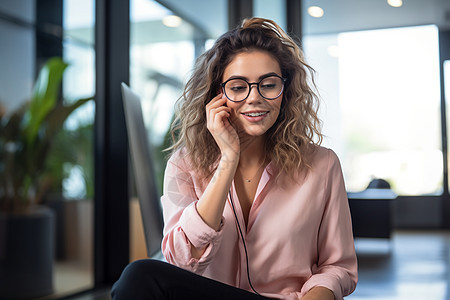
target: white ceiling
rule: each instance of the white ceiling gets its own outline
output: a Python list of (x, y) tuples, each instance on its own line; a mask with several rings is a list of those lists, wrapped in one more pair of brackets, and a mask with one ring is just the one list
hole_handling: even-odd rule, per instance
[[(303, 35), (332, 33), (350, 31), (430, 24), (435, 24), (442, 28), (450, 29), (450, 0), (403, 0), (403, 6), (399, 8), (394, 8), (388, 5), (386, 0), (302, 0)], [(213, 36), (217, 36), (226, 30), (227, 22), (226, 16), (227, 0), (158, 0), (166, 4), (194, 20)], [(324, 16), (320, 18), (313, 18), (306, 14), (306, 8), (311, 5), (316, 5), (324, 8)], [(281, 3), (285, 0), (271, 0), (272, 5), (274, 1)]]

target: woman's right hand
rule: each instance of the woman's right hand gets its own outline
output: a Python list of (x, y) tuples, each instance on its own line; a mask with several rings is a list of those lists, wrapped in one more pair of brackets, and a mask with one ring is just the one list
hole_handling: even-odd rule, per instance
[(229, 107), (225, 106), (226, 102), (226, 97), (221, 93), (212, 99), (206, 106), (207, 127), (215, 140), (223, 156), (225, 156), (229, 159), (238, 159), (240, 152), (240, 144), (238, 135), (235, 129), (229, 119), (231, 111)]
[[(223, 94), (219, 94), (210, 101), (206, 106), (207, 127), (221, 151), (221, 158), (212, 178), (196, 205), (197, 211), (200, 216), (206, 224), (217, 231), (219, 230), (228, 193), (234, 177), (239, 160), (240, 150), (240, 144), (238, 134), (232, 125), (229, 120), (231, 109), (225, 105), (226, 99)], [(194, 249), (194, 246), (191, 251), (193, 257), (198, 258), (203, 254), (206, 248), (200, 249)]]

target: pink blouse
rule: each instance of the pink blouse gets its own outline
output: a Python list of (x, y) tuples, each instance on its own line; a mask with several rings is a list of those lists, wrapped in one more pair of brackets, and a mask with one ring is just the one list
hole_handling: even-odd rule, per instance
[[(260, 180), (254, 200), (249, 213), (247, 228), (233, 182), (231, 189), (232, 198), (244, 237), (248, 253), (250, 277), (253, 287), (261, 294), (268, 297), (283, 299), (299, 299), (315, 286), (323, 286), (333, 291), (336, 299), (341, 299), (355, 289), (357, 281), (357, 262), (352, 233), (351, 221), (346, 192), (339, 160), (334, 151), (318, 146), (311, 161), (312, 168), (302, 172), (301, 180), (282, 186), (283, 176), (275, 181), (276, 170), (272, 162), (266, 167)], [(166, 168), (162, 201), (165, 225), (161, 251), (168, 262), (201, 275), (247, 290), (251, 290), (247, 278), (247, 267), (243, 243), (238, 231), (229, 196), (223, 214), (221, 227), (218, 232), (209, 227), (198, 214), (195, 205), (209, 183), (201, 180), (191, 169), (180, 151), (170, 158)], [(200, 259), (196, 259), (191, 256), (191, 246), (199, 248), (208, 247)]]

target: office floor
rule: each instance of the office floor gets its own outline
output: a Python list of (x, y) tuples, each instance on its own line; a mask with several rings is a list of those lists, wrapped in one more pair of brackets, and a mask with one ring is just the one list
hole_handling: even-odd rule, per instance
[[(349, 300), (450, 300), (450, 231), (396, 231), (390, 240), (366, 239), (356, 239), (355, 243), (359, 262), (359, 282), (357, 288), (353, 294), (344, 299)], [(86, 295), (70, 298), (78, 300), (106, 300), (110, 299), (108, 290), (104, 290), (91, 295)]]
[(386, 240), (366, 239), (356, 239), (355, 243), (358, 255), (359, 269), (359, 282), (356, 291), (346, 299), (353, 300), (450, 300), (450, 232), (446, 231), (433, 232), (427, 231), (420, 232), (414, 231), (399, 231), (394, 233), (390, 241)]

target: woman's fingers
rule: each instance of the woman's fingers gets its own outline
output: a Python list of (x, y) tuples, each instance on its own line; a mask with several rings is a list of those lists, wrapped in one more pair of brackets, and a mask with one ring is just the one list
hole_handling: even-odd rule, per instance
[[(207, 115), (208, 119), (208, 123), (210, 122), (214, 122), (214, 123), (222, 121), (222, 123), (224, 122), (223, 118), (228, 118), (231, 110), (227, 107), (223, 105), (226, 103), (226, 99), (227, 98), (223, 97), (223, 94), (219, 94), (210, 101), (206, 106)], [(215, 125), (222, 125), (219, 123)], [(213, 124), (209, 124), (207, 125), (211, 125)]]
[(221, 108), (214, 108), (210, 110), (209, 115), (207, 126), (210, 130), (213, 130), (220, 129), (224, 126), (227, 121), (228, 123), (228, 118), (230, 114), (229, 108), (223, 107), (219, 107)]
[(222, 95), (224, 94), (219, 94), (210, 101), (206, 106), (207, 110), (208, 108), (212, 108), (222, 106), (226, 103), (226, 98)]
[(215, 117), (214, 121), (217, 122), (221, 122), (225, 125), (226, 122), (228, 122), (227, 118), (231, 115), (230, 114), (229, 112), (225, 110), (221, 110), (221, 111), (215, 113)]
[(215, 97), (206, 105), (207, 123), (207, 127), (210, 132), (211, 133), (222, 152), (225, 151), (229, 153), (232, 151), (232, 153), (238, 153), (239, 147), (239, 143), (236, 131), (231, 125), (229, 121), (229, 117), (231, 116), (231, 108), (225, 106), (226, 102), (226, 98), (221, 93)]

